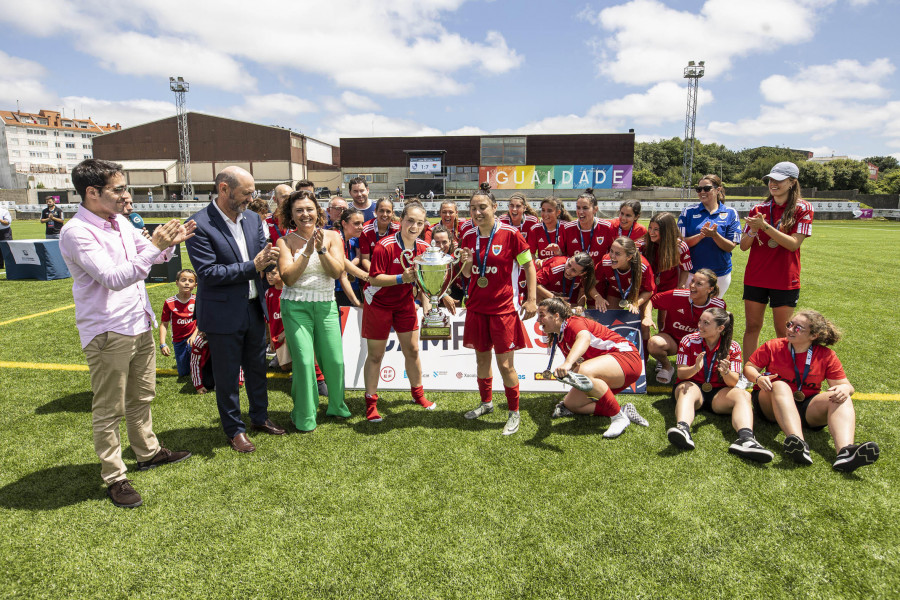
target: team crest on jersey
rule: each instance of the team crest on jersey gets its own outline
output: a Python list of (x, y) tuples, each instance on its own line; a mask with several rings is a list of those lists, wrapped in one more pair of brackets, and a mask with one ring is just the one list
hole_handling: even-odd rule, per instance
[(601, 246), (602, 246), (605, 238), (605, 236), (597, 236), (596, 239), (597, 244)]
[(188, 312), (193, 313), (195, 308), (196, 307), (192, 304), (189, 304), (187, 308)]
[(497, 245), (492, 245), (491, 248), (492, 253), (496, 256), (498, 256), (502, 250), (502, 245), (496, 244)]

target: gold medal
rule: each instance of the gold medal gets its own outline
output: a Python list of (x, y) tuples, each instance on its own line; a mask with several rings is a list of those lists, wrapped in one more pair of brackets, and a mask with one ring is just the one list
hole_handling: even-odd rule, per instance
[(779, 244), (774, 240), (773, 239), (769, 239), (767, 243), (770, 248), (777, 248)]
[(619, 304), (619, 307), (623, 309), (627, 309), (630, 303), (625, 299), (621, 299), (618, 304)]
[(488, 283), (488, 279), (484, 276), (480, 276), (476, 281), (477, 286), (481, 288), (483, 288), (487, 287)]
[(542, 377), (546, 380), (550, 380), (552, 377), (552, 372), (548, 369), (544, 371), (543, 370)]
[(795, 402), (800, 403), (804, 401), (805, 400), (805, 396), (802, 391), (798, 390), (793, 392), (793, 397), (795, 401)]
[(701, 390), (704, 392), (708, 393), (708, 392), (712, 391), (713, 387), (711, 383), (709, 382), (704, 382), (701, 386)]

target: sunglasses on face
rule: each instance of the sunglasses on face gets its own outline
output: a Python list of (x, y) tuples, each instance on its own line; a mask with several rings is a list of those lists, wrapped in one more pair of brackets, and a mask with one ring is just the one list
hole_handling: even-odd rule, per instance
[(707, 186), (697, 186), (695, 189), (697, 193), (704, 192), (709, 192), (714, 189), (714, 186), (710, 185), (705, 185)]

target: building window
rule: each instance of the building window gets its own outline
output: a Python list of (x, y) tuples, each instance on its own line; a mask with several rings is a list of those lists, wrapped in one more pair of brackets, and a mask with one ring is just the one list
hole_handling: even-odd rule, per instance
[(478, 181), (478, 166), (447, 166), (447, 180), (453, 182), (461, 182)]
[(522, 136), (499, 136), (495, 137), (481, 137), (481, 165), (489, 166), (500, 165), (526, 165), (526, 137)]
[(90, 154), (86, 154), (82, 156), (84, 157), (82, 158), (87, 159), (91, 159), (92, 157), (92, 155)]
[(75, 143), (66, 143), (66, 148), (70, 148), (74, 149), (75, 147)]
[(66, 156), (67, 159), (72, 160), (77, 160), (77, 155), (74, 153), (67, 153)]
[(75, 137), (75, 134), (73, 133), (64, 133), (65, 138), (66, 137), (73, 138)]
[(16, 157), (20, 156), (20, 151), (18, 150), (11, 150), (11, 156)]

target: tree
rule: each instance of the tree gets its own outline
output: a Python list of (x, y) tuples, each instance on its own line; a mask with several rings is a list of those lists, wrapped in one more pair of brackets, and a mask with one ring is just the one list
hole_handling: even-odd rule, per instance
[(831, 190), (834, 186), (834, 177), (833, 170), (828, 164), (824, 164), (813, 162), (803, 161), (797, 164), (800, 172), (799, 181), (802, 188), (816, 188), (819, 190)]
[(866, 190), (869, 179), (868, 167), (864, 161), (860, 161), (848, 159), (836, 159), (827, 164), (832, 168), (834, 175), (834, 184), (833, 189), (838, 190)]
[(662, 178), (656, 175), (650, 170), (646, 168), (642, 168), (640, 169), (634, 169), (632, 175), (632, 182), (633, 186), (662, 186)]
[(892, 156), (873, 156), (865, 158), (865, 162), (874, 164), (879, 170), (879, 177), (889, 171), (895, 169), (900, 168), (900, 162)]
[(876, 193), (887, 194), (900, 194), (900, 169), (893, 169), (882, 177), (880, 177), (875, 186)]

